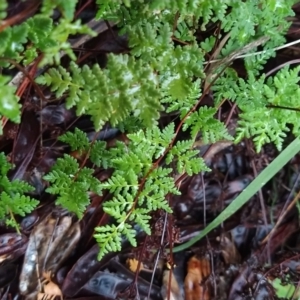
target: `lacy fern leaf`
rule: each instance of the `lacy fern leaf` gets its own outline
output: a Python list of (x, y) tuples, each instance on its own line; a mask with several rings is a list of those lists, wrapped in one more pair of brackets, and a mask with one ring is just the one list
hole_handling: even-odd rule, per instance
[(166, 159), (166, 163), (169, 164), (173, 161), (177, 161), (177, 173), (181, 174), (186, 172), (189, 176), (200, 173), (202, 171), (210, 171), (205, 164), (204, 160), (199, 156), (199, 150), (192, 150), (193, 146), (193, 140), (187, 140), (185, 141), (178, 141), (172, 148), (168, 153)]
[(216, 119), (214, 116), (216, 113), (216, 109), (204, 106), (200, 107), (198, 111), (192, 113), (187, 119), (183, 127), (183, 130), (191, 129), (191, 133), (193, 138), (197, 136), (199, 132), (201, 132), (202, 138), (205, 144), (212, 142), (213, 143), (219, 140), (225, 139), (228, 140), (233, 140), (232, 136), (229, 135), (227, 130), (223, 123)]
[(111, 55), (106, 69), (102, 70), (95, 64), (91, 70), (87, 65), (81, 69), (72, 62), (70, 66), (71, 74), (62, 67), (58, 69), (50, 69), (46, 75), (40, 76), (37, 80), (39, 83), (51, 86), (51, 90), (56, 92), (57, 98), (66, 92), (69, 94), (67, 98), (67, 107), (70, 108), (76, 105), (78, 116), (84, 113), (90, 115), (98, 131), (104, 124), (108, 120), (113, 126), (124, 120), (132, 113), (148, 125), (152, 124), (158, 117), (158, 111), (162, 109), (159, 103), (157, 88), (157, 80), (150, 67), (142, 66), (141, 61), (137, 61), (133, 58), (126, 55), (113, 56)]
[[(104, 236), (104, 232), (117, 236), (118, 245), (114, 245), (115, 249), (120, 249), (123, 234), (135, 246), (134, 230), (129, 227), (125, 227), (131, 224), (136, 224), (147, 233), (150, 234), (149, 215), (152, 211), (160, 209), (170, 213), (172, 212), (165, 196), (170, 193), (175, 194), (180, 194), (175, 185), (174, 178), (171, 176), (173, 169), (160, 166), (153, 168), (153, 161), (164, 154), (173, 140), (174, 136), (174, 124), (170, 124), (162, 130), (155, 126), (144, 131), (141, 130), (132, 134), (127, 134), (130, 141), (126, 147), (122, 142), (118, 147), (118, 157), (111, 159), (111, 166), (114, 170), (113, 174), (107, 181), (102, 183), (102, 188), (108, 190), (113, 195), (112, 199), (103, 203), (103, 208), (105, 212), (113, 217), (119, 225), (113, 228), (112, 232), (108, 233), (112, 228), (109, 224), (107, 231), (102, 231), (99, 227), (101, 234), (95, 235), (100, 247), (99, 259), (108, 251), (107, 245), (111, 245), (113, 238)], [(180, 162), (186, 165), (179, 170), (184, 171), (188, 168), (189, 174), (199, 171), (207, 170), (203, 162), (200, 158), (196, 158), (197, 151), (189, 149), (190, 143), (186, 146), (178, 146), (174, 151), (173, 156), (184, 157)], [(192, 167), (188, 162), (189, 160), (197, 166)]]
[(120, 231), (119, 226), (116, 226), (112, 224), (113, 225), (107, 225), (95, 228), (96, 233), (94, 236), (98, 244), (101, 245), (98, 256), (99, 261), (106, 253), (112, 252), (121, 251), (122, 245), (122, 238), (120, 234)]
[(15, 220), (14, 215), (24, 216), (29, 213), (38, 205), (38, 201), (28, 196), (25, 196), (24, 193), (32, 192), (35, 189), (27, 183), (23, 181), (16, 180), (10, 181), (7, 176), (7, 172), (11, 169), (11, 164), (8, 163), (4, 154), (5, 153), (0, 153), (0, 216), (0, 220), (3, 221), (5, 220), (7, 225), (14, 226), (18, 232), (18, 225)]
[(106, 169), (110, 166), (111, 152), (106, 149), (106, 142), (102, 141), (95, 141), (92, 148), (91, 147), (90, 155), (90, 159), (95, 165), (99, 167), (101, 166), (105, 169)]
[[(267, 143), (274, 142), (279, 151), (281, 150), (283, 141), (290, 129), (289, 125), (293, 125), (293, 133), (298, 136), (300, 135), (299, 114), (294, 108), (298, 109), (300, 105), (300, 92), (298, 83), (300, 79), (299, 73), (300, 67), (297, 67), (292, 70), (285, 68), (281, 70), (273, 77), (266, 79), (264, 74), (258, 78), (249, 70), (247, 80), (241, 79), (236, 80), (234, 72), (228, 72), (213, 88), (216, 92), (217, 99), (221, 96), (231, 100), (235, 101), (242, 111), (240, 115), (239, 126), (237, 129), (236, 142), (240, 141), (245, 137), (249, 138), (253, 137), (257, 151), (260, 151), (263, 145)], [(227, 84), (222, 80), (227, 78)]]
[(75, 128), (74, 133), (68, 132), (58, 138), (61, 141), (66, 143), (70, 145), (72, 151), (78, 150), (83, 151), (87, 151), (89, 147), (89, 141), (86, 134), (77, 128)]

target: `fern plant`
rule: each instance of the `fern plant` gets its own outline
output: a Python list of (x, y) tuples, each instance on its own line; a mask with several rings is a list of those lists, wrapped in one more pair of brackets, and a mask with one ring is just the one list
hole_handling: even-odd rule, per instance
[[(58, 64), (36, 79), (37, 84), (48, 86), (57, 98), (66, 99), (67, 108), (75, 107), (77, 115), (89, 115), (97, 131), (107, 123), (118, 128), (126, 133), (130, 143), (118, 142), (115, 147), (109, 149), (104, 141), (89, 142), (86, 134), (78, 129), (63, 135), (58, 139), (70, 145), (71, 150), (80, 151), (92, 167), (88, 167), (67, 154), (57, 160), (51, 171), (43, 178), (51, 183), (46, 191), (57, 196), (56, 202), (81, 218), (89, 204), (89, 193), (109, 193), (110, 199), (103, 204), (103, 210), (113, 218), (111, 223), (95, 229), (95, 237), (100, 247), (99, 259), (108, 252), (120, 250), (124, 237), (136, 246), (135, 232), (140, 229), (149, 234), (151, 227), (151, 212), (159, 208), (171, 214), (166, 195), (179, 193), (174, 177), (183, 174), (191, 175), (208, 170), (194, 146), (195, 140), (201, 138), (204, 143), (210, 143), (225, 139), (239, 141), (245, 137), (253, 137), (258, 152), (265, 143), (272, 142), (280, 149), (285, 135), (291, 127), (295, 135), (300, 135), (296, 111), (280, 110), (274, 107), (285, 106), (296, 109), (299, 105), (298, 68), (291, 71), (284, 69), (276, 75), (267, 79), (261, 73), (264, 63), (275, 53), (273, 48), (284, 43), (284, 35), (289, 25), (285, 18), (293, 15), (292, 6), (295, 1), (260, 0), (246, 1), (226, 0), (222, 1), (200, 0), (152, 0), (97, 0), (96, 18), (117, 21), (120, 33), (128, 37), (129, 54), (109, 54), (106, 67), (102, 69), (96, 64), (92, 66), (84, 65), (80, 67), (74, 62), (65, 67), (59, 66), (59, 51), (63, 50), (74, 60), (75, 56), (68, 42), (69, 35), (79, 33), (94, 34), (90, 29), (73, 20), (76, 0), (44, 0), (39, 13), (19, 25), (5, 28), (0, 34), (0, 59), (3, 67), (9, 67), (9, 59), (14, 59), (25, 67), (41, 52), (44, 56), (42, 64)], [(19, 107), (13, 86), (4, 88), (9, 79), (0, 74), (0, 114), (19, 122)], [(236, 137), (230, 136), (225, 125), (216, 117), (219, 107), (224, 100), (235, 101), (241, 113)], [(246, 78), (240, 78), (236, 71), (228, 66), (239, 53), (248, 53), (256, 51), (259, 45), (263, 50), (262, 55), (245, 58)], [(180, 123), (171, 122), (165, 126), (158, 126), (160, 112), (173, 113)], [(113, 170), (111, 177), (102, 183), (94, 175), (94, 167)], [(218, 26), (218, 35), (199, 40), (200, 32), (210, 25)], [(215, 101), (209, 107), (200, 105), (208, 86), (213, 92)], [(56, 7), (62, 16), (55, 25), (50, 16)], [(5, 0), (0, 0), (0, 17), (5, 18)], [(211, 56), (220, 60), (208, 66), (206, 61)], [(178, 140), (179, 131), (185, 131), (185, 139)], [(217, 48), (224, 42), (222, 49)]]

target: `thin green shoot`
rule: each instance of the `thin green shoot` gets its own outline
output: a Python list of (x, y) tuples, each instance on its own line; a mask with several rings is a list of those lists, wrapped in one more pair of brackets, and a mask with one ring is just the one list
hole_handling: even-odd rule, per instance
[(203, 230), (196, 236), (187, 242), (173, 248), (172, 251), (175, 252), (179, 252), (189, 248), (204, 237), (210, 232), (230, 217), (252, 198), (263, 186), (297, 154), (300, 150), (300, 139), (297, 138), (287, 146), (266, 168), (251, 182), (231, 204), (225, 209)]

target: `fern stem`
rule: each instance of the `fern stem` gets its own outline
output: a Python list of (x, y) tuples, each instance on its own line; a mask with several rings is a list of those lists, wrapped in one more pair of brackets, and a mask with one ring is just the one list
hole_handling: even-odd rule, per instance
[[(15, 224), (18, 224), (11, 209), (7, 209), (9, 210), (9, 215), (10, 213), (11, 218)], [(18, 234), (21, 234), (20, 230), (18, 226), (15, 226), (15, 228)]]
[(222, 69), (213, 79), (208, 85), (204, 91), (202, 95), (198, 101), (183, 118), (180, 123), (177, 127), (175, 133), (175, 134), (169, 145), (165, 150), (163, 154), (154, 162), (149, 170), (146, 174), (142, 179), (138, 190), (133, 202), (132, 206), (126, 215), (124, 219), (124, 224), (135, 209), (138, 202), (139, 197), (146, 183), (146, 181), (149, 176), (160, 164), (163, 159), (166, 155), (172, 148), (179, 133), (186, 120), (198, 107), (205, 96), (208, 92), (211, 87), (218, 78), (225, 70), (228, 66), (229, 65), (225, 63), (224, 67)]
[(100, 134), (100, 130), (96, 132), (93, 138), (93, 139), (90, 144), (87, 152), (86, 153), (84, 158), (76, 174), (74, 176), (73, 181), (74, 183), (77, 179), (81, 170), (82, 170), (86, 163), (90, 155), (91, 151), (92, 148), (97, 139), (98, 135)]

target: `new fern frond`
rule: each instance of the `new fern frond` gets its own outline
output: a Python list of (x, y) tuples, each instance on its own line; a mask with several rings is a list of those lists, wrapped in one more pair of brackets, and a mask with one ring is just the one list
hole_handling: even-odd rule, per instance
[[(112, 226), (108, 225), (96, 229), (95, 237), (100, 247), (99, 259), (114, 247), (120, 250), (121, 246), (121, 236), (126, 237), (134, 246), (136, 245), (134, 223), (147, 233), (150, 234), (149, 215), (153, 210), (162, 209), (168, 212), (172, 212), (166, 200), (166, 194), (171, 193), (178, 194), (179, 192), (175, 186), (174, 180), (170, 175), (172, 168), (159, 167), (153, 168), (153, 161), (164, 153), (174, 137), (174, 127), (171, 125), (161, 131), (156, 127), (128, 135), (130, 142), (127, 146), (120, 143), (118, 148), (123, 150), (120, 156), (111, 160), (114, 171), (110, 180), (102, 185), (114, 195), (110, 201), (106, 201), (103, 205), (104, 211), (114, 217), (119, 225), (113, 228), (111, 235), (104, 234), (104, 232), (109, 232)], [(113, 245), (114, 241), (111, 236), (117, 237), (118, 245)]]
[(193, 146), (193, 140), (187, 140), (183, 141), (179, 141), (171, 148), (166, 157), (166, 163), (169, 164), (173, 161), (177, 161), (177, 170), (179, 174), (186, 173), (190, 176), (193, 174), (197, 174), (203, 171), (209, 171), (203, 160), (202, 160), (197, 157), (198, 153), (198, 150), (192, 150)]
[(19, 231), (19, 227), (15, 219), (14, 215), (18, 215), (24, 217), (28, 213), (30, 213), (36, 206), (40, 202), (30, 197), (23, 194), (30, 192), (34, 190), (34, 188), (25, 182), (17, 180), (10, 181), (7, 175), (12, 166), (8, 162), (4, 153), (0, 153), (0, 220), (5, 221), (7, 225), (15, 227), (17, 231)]
[(89, 141), (86, 134), (77, 128), (75, 128), (74, 132), (67, 132), (63, 135), (58, 138), (61, 141), (68, 144), (71, 148), (72, 152), (73, 151), (79, 150), (81, 152), (88, 151), (89, 147)]

